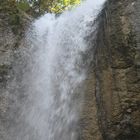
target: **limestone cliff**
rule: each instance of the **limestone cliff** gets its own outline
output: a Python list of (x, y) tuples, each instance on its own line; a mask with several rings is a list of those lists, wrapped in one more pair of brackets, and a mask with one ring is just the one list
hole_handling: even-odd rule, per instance
[[(140, 0), (110, 0), (107, 1), (103, 10), (98, 18), (99, 24), (96, 47), (94, 65), (94, 70), (95, 74), (89, 74), (90, 78), (87, 85), (88, 92), (84, 93), (88, 96), (85, 102), (86, 115), (84, 120), (85, 126), (83, 139), (90, 140), (97, 140), (101, 139), (108, 140), (140, 140)], [(91, 87), (90, 83), (93, 83), (92, 90), (93, 94), (89, 94)], [(99, 133), (103, 136), (99, 138)], [(95, 117), (98, 121), (98, 126), (96, 119), (95, 121)]]
[[(24, 37), (24, 33), (26, 26), (28, 23), (29, 19), (25, 14), (21, 13), (13, 3), (7, 3), (7, 1), (1, 1), (0, 4), (0, 140), (7, 140), (8, 129), (11, 125), (12, 116), (13, 118), (15, 112), (18, 107), (14, 107), (16, 106), (16, 102), (17, 96), (13, 94), (13, 91), (9, 92), (8, 82), (9, 81), (14, 79), (13, 69), (13, 65), (16, 61), (16, 58), (15, 53), (20, 44), (23, 37)], [(11, 110), (11, 108), (14, 108), (16, 108), (14, 110), (12, 109), (12, 112), (8, 112)], [(17, 88), (16, 86), (15, 89)]]
[[(106, 7), (103, 12), (103, 15), (101, 15), (101, 21), (100, 28), (98, 36), (97, 45), (96, 68), (96, 98), (100, 128), (105, 139), (129, 140), (136, 140), (140, 139), (140, 106), (140, 77), (139, 73), (140, 73), (139, 65), (140, 59), (139, 60), (140, 55), (139, 48), (140, 39), (139, 30), (140, 26), (140, 22), (138, 18), (140, 18), (140, 1), (127, 0), (123, 0), (115, 1), (111, 0), (106, 3)], [(102, 35), (102, 31), (104, 32)]]

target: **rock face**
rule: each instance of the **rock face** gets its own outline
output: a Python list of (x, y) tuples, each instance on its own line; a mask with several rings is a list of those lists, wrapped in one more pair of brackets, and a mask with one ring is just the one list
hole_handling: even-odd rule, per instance
[[(24, 35), (24, 30), (26, 26), (27, 22), (27, 17), (25, 17), (22, 13), (21, 14), (13, 3), (7, 3), (7, 1), (1, 1), (0, 8), (0, 140), (6, 140), (10, 139), (6, 135), (10, 132), (7, 131), (10, 126), (11, 122), (13, 121), (14, 115), (15, 114), (18, 107), (14, 107), (16, 106), (16, 101), (19, 95), (18, 96), (13, 94), (14, 90), (15, 87), (15, 89), (17, 88), (16, 85), (13, 89), (13, 93), (12, 91), (8, 86), (8, 81), (14, 80), (14, 75), (13, 73), (14, 71), (12, 67), (15, 62), (16, 62), (16, 58), (15, 53), (21, 42), (22, 38)], [(12, 108), (12, 112), (10, 112), (10, 111)], [(13, 108), (15, 109), (13, 111), (12, 107)]]
[(140, 0), (108, 0), (106, 3), (104, 8), (98, 18), (99, 24), (97, 39), (97, 45), (95, 53), (95, 58), (94, 63), (93, 72), (89, 73), (89, 77), (86, 82), (86, 86), (84, 107), (81, 122), (82, 136), (82, 140), (139, 140), (140, 138)]
[[(80, 124), (81, 128), (80, 137), (81, 140), (139, 140), (140, 138), (140, 0), (108, 0), (106, 3), (104, 8), (98, 18), (99, 25), (96, 43), (95, 59), (93, 61), (94, 65), (92, 69), (89, 73), (89, 75), (85, 83), (85, 99), (83, 103), (83, 111), (81, 115)], [(18, 108), (21, 108), (15, 105), (18, 101), (18, 97), (20, 100), (22, 95), (15, 93), (14, 97), (9, 91), (5, 89), (7, 82), (15, 78), (10, 76), (13, 71), (12, 66), (16, 61), (15, 55), (16, 47), (18, 47), (22, 38), (24, 34), (24, 29), (22, 24), (24, 21), (20, 22), (20, 15), (16, 10), (16, 8), (14, 8), (16, 14), (12, 14), (10, 10), (6, 13), (0, 6), (0, 92), (0, 140), (10, 140), (7, 136), (7, 128), (12, 127), (11, 121), (14, 121), (14, 113), (18, 113)], [(12, 90), (14, 93), (14, 89), (21, 86), (14, 87)], [(11, 114), (9, 117), (9, 111), (12, 110)], [(16, 80), (21, 80), (20, 79), (14, 79)]]
[[(99, 26), (97, 40), (97, 46), (95, 54), (95, 76), (93, 73), (93, 78), (95, 81), (93, 88), (93, 92), (96, 102), (90, 108), (94, 109), (96, 105), (97, 112), (98, 126), (93, 123), (93, 133), (98, 127), (102, 135), (102, 139), (107, 140), (140, 140), (140, 0), (109, 0), (105, 5), (105, 7), (102, 12), (98, 19), (99, 21)], [(88, 131), (88, 136), (91, 137), (87, 140), (100, 139)], [(92, 119), (94, 114), (90, 114), (90, 109), (88, 113)], [(94, 98), (92, 93), (89, 98), (89, 103), (91, 98)], [(100, 133), (97, 130), (96, 133)], [(86, 94), (88, 95), (88, 91)], [(95, 86), (95, 93), (94, 91)], [(88, 120), (84, 121), (87, 122)]]

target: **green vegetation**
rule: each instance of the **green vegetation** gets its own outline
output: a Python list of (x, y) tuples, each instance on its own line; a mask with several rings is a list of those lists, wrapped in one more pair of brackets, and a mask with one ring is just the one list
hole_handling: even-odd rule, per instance
[(23, 11), (29, 14), (34, 16), (36, 15), (40, 15), (44, 13), (44, 12), (55, 13), (61, 13), (65, 10), (71, 9), (72, 8), (76, 5), (80, 4), (81, 0), (15, 0), (16, 3), (18, 8)]
[(15, 0), (3, 0), (1, 1), (0, 10), (1, 16), (6, 22), (7, 20), (7, 24), (9, 24), (13, 32), (13, 33), (18, 34), (18, 30), (19, 32), (18, 28), (19, 30), (22, 26), (21, 22), (22, 18), (21, 16), (22, 16), (18, 8), (17, 7)]

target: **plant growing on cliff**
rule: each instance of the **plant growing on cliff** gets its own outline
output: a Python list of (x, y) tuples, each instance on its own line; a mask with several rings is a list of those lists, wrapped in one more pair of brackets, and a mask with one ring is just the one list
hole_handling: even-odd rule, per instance
[(25, 12), (35, 14), (33, 13), (38, 13), (39, 15), (45, 13), (43, 12), (56, 13), (61, 13), (65, 10), (70, 9), (75, 6), (75, 5), (80, 4), (81, 0), (16, 0), (16, 1), (18, 8)]

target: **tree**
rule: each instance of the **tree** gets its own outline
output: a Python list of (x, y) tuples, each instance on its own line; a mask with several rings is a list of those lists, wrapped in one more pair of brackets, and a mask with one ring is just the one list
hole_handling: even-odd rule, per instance
[(79, 2), (82, 0), (16, 0), (18, 7), (22, 10), (28, 13), (29, 11), (31, 12), (32, 10), (32, 14), (36, 14), (38, 13), (39, 15), (45, 13), (43, 12), (54, 13), (61, 13), (65, 10), (70, 9), (74, 6), (81, 3)]

